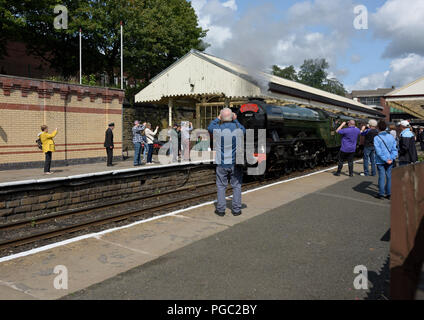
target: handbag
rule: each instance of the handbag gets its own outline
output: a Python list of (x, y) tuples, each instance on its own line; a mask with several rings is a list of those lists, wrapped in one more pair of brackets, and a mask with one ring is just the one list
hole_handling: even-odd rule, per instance
[[(376, 136), (379, 137), (381, 141), (382, 141), (390, 155), (390, 151), (383, 139), (378, 135)], [(392, 164), (393, 168), (397, 167), (397, 164), (395, 159), (394, 158)]]

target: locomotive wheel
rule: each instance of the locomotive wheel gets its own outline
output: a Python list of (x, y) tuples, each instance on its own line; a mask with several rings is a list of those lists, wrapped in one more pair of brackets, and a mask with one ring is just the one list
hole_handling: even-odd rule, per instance
[(325, 157), (324, 159), (324, 163), (327, 165), (332, 163), (333, 159), (332, 160), (332, 156), (329, 152)]
[(305, 162), (303, 161), (297, 161), (296, 165), (296, 169), (300, 172), (303, 172), (305, 169)]
[(309, 168), (314, 169), (317, 165), (317, 160), (315, 157), (314, 159), (308, 160), (307, 164)]
[(288, 164), (284, 166), (284, 173), (287, 174), (287, 175), (292, 173), (293, 169), (291, 165), (292, 164), (286, 163)]

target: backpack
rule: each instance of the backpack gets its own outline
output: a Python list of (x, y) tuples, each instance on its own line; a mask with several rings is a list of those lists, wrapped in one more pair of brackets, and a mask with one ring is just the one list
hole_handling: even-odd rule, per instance
[(35, 142), (36, 142), (39, 149), (42, 150), (42, 143), (39, 137)]

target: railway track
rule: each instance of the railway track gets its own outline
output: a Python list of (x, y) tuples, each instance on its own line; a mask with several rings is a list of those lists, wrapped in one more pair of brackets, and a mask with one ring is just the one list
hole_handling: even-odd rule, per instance
[[(69, 237), (78, 232), (89, 233), (96, 227), (112, 225), (115, 223), (127, 221), (133, 219), (144, 219), (165, 214), (171, 211), (184, 208), (216, 199), (216, 186), (214, 182), (200, 185), (184, 187), (171, 191), (135, 198), (127, 199), (117, 202), (104, 204), (100, 206), (52, 214), (29, 220), (0, 225), (0, 235), (1, 233), (0, 252), (11, 252), (25, 245), (41, 244), (47, 240), (53, 240), (57, 238)], [(261, 181), (254, 181), (243, 184), (243, 191), (300, 176), (327, 168), (327, 166), (293, 173), (282, 177), (268, 179)], [(231, 195), (231, 188), (226, 192)]]

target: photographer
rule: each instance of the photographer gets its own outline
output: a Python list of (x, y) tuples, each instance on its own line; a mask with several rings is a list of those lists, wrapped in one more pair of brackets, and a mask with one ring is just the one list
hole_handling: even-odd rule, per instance
[(375, 150), (374, 145), (374, 139), (378, 134), (378, 130), (376, 129), (377, 125), (377, 120), (370, 120), (368, 124), (368, 128), (364, 125), (361, 130), (361, 135), (365, 137), (364, 142), (364, 153), (363, 157), (364, 173), (360, 176), (369, 176), (369, 159), (371, 163), (371, 176), (375, 176), (376, 174)]
[(143, 142), (143, 138), (142, 133), (145, 130), (146, 126), (145, 128), (146, 123), (145, 122), (142, 126), (138, 120), (137, 119), (134, 123), (134, 127), (132, 129), (133, 136), (134, 150), (134, 166), (140, 166), (141, 164), (141, 158), (140, 160), (141, 154), (141, 150)]
[(153, 156), (154, 137), (155, 137), (158, 131), (159, 127), (157, 126), (154, 132), (151, 129), (151, 124), (149, 123), (146, 124), (145, 134), (147, 139), (148, 147), (147, 165), (149, 165), (153, 164), (152, 156)]
[[(217, 205), (215, 213), (219, 216), (224, 216), (226, 207), (226, 190), (229, 179), (233, 189), (232, 212), (234, 216), (240, 215), (242, 206), (241, 190), (243, 171), (241, 167), (236, 165), (237, 143), (238, 134), (245, 134), (246, 132), (245, 128), (238, 122), (237, 117), (229, 108), (224, 108), (221, 112), (219, 117), (211, 122), (207, 130), (212, 134), (219, 134), (219, 136), (213, 138), (217, 141), (216, 160), (217, 165), (216, 172), (217, 196)], [(229, 139), (225, 139), (223, 132), (225, 130), (230, 131), (232, 139), (230, 140), (231, 145), (225, 145)], [(224, 152), (227, 150), (231, 151), (231, 155), (230, 152)], [(239, 132), (234, 133), (237, 129)]]

